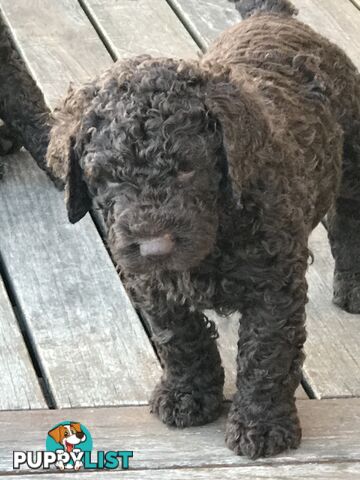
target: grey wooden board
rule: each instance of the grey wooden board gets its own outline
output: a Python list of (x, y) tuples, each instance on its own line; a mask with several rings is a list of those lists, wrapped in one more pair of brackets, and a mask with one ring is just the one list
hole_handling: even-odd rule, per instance
[(325, 228), (321, 224), (312, 234), (310, 238), (310, 248), (315, 256), (314, 265), (309, 268), (308, 276), (309, 286), (309, 302), (307, 309), (308, 338), (306, 344), (307, 357), (304, 368), (304, 374), (307, 381), (313, 390), (317, 398), (349, 396), (360, 396), (360, 315), (354, 315), (343, 311), (332, 303), (332, 283), (334, 263), (328, 242)]
[[(304, 369), (305, 377), (317, 398), (360, 395), (360, 315), (349, 315), (331, 304), (332, 288), (333, 263), (324, 228), (321, 226), (313, 233), (311, 246), (315, 255), (315, 262), (308, 272), (310, 302), (307, 309), (309, 337), (306, 346), (307, 358)], [(294, 0), (293, 3), (300, 9), (300, 18), (317, 30), (343, 47), (355, 63), (360, 67), (360, 15), (356, 8), (347, 0)], [(212, 39), (223, 30), (241, 19), (234, 8), (229, 12), (229, 3), (225, 0), (169, 0), (194, 37), (201, 40), (201, 45), (206, 47)], [(233, 331), (234, 327), (230, 324), (227, 328)], [(234, 354), (228, 351), (227, 356)]]
[[(259, 467), (255, 466), (222, 467), (214, 468), (194, 468), (142, 470), (114, 471), (96, 471), (96, 479), (103, 480), (116, 478), (117, 479), (122, 478), (130, 480), (170, 480), (235, 480), (239, 479), (254, 480), (268, 479), (275, 480), (288, 480), (292, 479), (301, 480), (356, 480), (360, 479), (360, 462), (347, 462), (345, 463), (331, 463), (329, 464), (315, 463), (303, 465), (280, 465), (275, 467), (268, 465)], [(49, 473), (40, 475), (42, 480), (69, 480), (69, 473)], [(81, 480), (94, 479), (94, 472), (86, 472), (82, 471), (79, 473), (71, 473), (71, 480)], [(21, 480), (33, 480), (34, 475), (21, 475)], [(19, 475), (6, 475), (5, 479), (18, 479)]]
[(70, 81), (77, 83), (87, 80), (111, 65), (112, 59), (79, 4), (77, 0), (0, 0), (0, 8), (7, 22), (10, 26), (17, 45), (33, 76), (44, 94), (48, 104), (53, 107), (66, 92)]
[(156, 56), (166, 56), (187, 57), (196, 55), (196, 45), (165, 0), (120, 0), (80, 0), (81, 4), (85, 7), (89, 15), (110, 48), (114, 56), (118, 58), (146, 53)]
[(61, 410), (4, 412), (0, 412), (0, 429), (7, 434), (0, 436), (0, 472), (12, 470), (12, 450), (43, 450), (47, 432), (57, 422), (69, 419), (80, 422), (88, 428), (92, 436), (95, 450), (133, 450), (134, 454), (131, 464), (132, 469), (144, 470), (149, 469), (234, 466), (302, 464), (312, 462), (360, 462), (360, 399), (320, 400), (299, 400), (298, 404), (303, 430), (303, 440), (300, 449), (289, 451), (269, 459), (260, 459), (254, 462), (246, 458), (237, 456), (226, 448), (224, 441), (226, 414), (210, 425), (185, 429), (168, 428), (156, 417), (149, 414), (147, 407), (133, 407)]
[(159, 364), (143, 328), (124, 290), (103, 244), (89, 216), (74, 226), (67, 221), (62, 192), (57, 192), (43, 172), (38, 169), (29, 155), (24, 152), (7, 158), (5, 175), (0, 185), (0, 222), (2, 229), (0, 240), (0, 249), (17, 297), (17, 301), (22, 311), (44, 374), (58, 407), (133, 404), (145, 403), (160, 372)]
[[(356, 65), (360, 68), (360, 57), (359, 53), (360, 47), (360, 16), (355, 7), (349, 0), (290, 0), (299, 10), (299, 19), (310, 25), (317, 31), (336, 43), (344, 49)], [(206, 48), (213, 39), (226, 28), (242, 19), (233, 6), (226, 0), (184, 0), (168, 0), (189, 30), (203, 48)], [(360, 4), (359, 0), (354, 1)]]
[(225, 29), (240, 21), (241, 17), (235, 9), (234, 4), (226, 0), (168, 0), (168, 2), (191, 33), (193, 37), (201, 47), (202, 49), (206, 49), (210, 42)]
[(21, 333), (14, 313), (1, 278), (0, 279), (0, 410), (32, 409), (43, 408), (47, 408), (42, 392)]
[[(11, 159), (5, 181), (0, 186), (0, 196), (6, 206), (1, 211), (6, 234), (0, 241), (3, 249), (3, 254), (45, 375), (57, 406), (112, 405), (145, 403), (160, 372), (160, 367), (151, 345), (136, 314), (131, 305), (93, 223), (89, 216), (74, 227), (68, 223), (61, 193), (56, 192), (43, 173), (38, 171), (28, 156), (20, 155)], [(79, 83), (97, 74), (113, 63), (111, 58), (79, 4), (76, 0), (18, 0), (0, 0), (0, 6), (26, 62), (51, 107), (66, 91), (70, 80)]]

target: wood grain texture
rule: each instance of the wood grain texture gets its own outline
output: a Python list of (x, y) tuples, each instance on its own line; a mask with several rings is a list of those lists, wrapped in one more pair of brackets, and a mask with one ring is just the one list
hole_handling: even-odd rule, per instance
[(219, 420), (206, 426), (183, 429), (170, 428), (161, 423), (157, 417), (149, 414), (147, 407), (132, 407), (64, 410), (60, 412), (55, 410), (23, 412), (0, 412), (0, 429), (7, 434), (0, 437), (0, 472), (12, 470), (12, 450), (34, 450), (43, 449), (47, 431), (56, 423), (69, 418), (82, 423), (90, 430), (96, 450), (134, 450), (134, 456), (131, 462), (131, 467), (142, 471), (140, 478), (148, 478), (143, 469), (184, 468), (189, 467), (202, 468), (245, 466), (255, 465), (259, 466), (312, 463), (323, 462), (360, 462), (360, 399), (344, 399), (340, 400), (298, 400), (298, 406), (303, 429), (303, 440), (300, 449), (286, 452), (270, 459), (260, 459), (255, 462), (243, 457), (237, 456), (225, 447), (224, 436), (226, 417), (225, 413)]
[[(315, 263), (310, 268), (308, 274), (310, 302), (307, 309), (308, 319), (308, 340), (306, 344), (307, 357), (304, 368), (304, 377), (317, 398), (360, 395), (360, 335), (359, 331), (360, 315), (351, 315), (339, 309), (331, 303), (332, 291), (333, 261), (324, 228), (320, 225), (311, 237), (311, 248), (315, 255)], [(299, 18), (344, 48), (355, 63), (360, 67), (360, 15), (356, 8), (347, 0), (292, 0), (301, 12)], [(169, 0), (183, 21), (194, 36), (204, 48), (223, 30), (241, 18), (227, 0)], [(236, 346), (231, 338), (236, 332), (235, 322), (231, 321), (223, 325), (224, 340), (219, 339), (231, 384), (227, 379), (226, 391), (229, 395), (233, 381), (233, 373), (229, 371), (229, 365), (234, 365), (233, 359)]]
[[(0, 197), (4, 205), (0, 215), (5, 232), (0, 241), (4, 258), (46, 379), (57, 407), (132, 404), (145, 403), (160, 372), (159, 364), (141, 323), (131, 305), (93, 223), (89, 216), (75, 226), (69, 224), (66, 217), (62, 194), (57, 192), (43, 174), (37, 171), (28, 155), (20, 155), (9, 160), (5, 180), (1, 187)], [(0, 0), (0, 5), (25, 60), (51, 108), (66, 91), (69, 81), (82, 82), (112, 64), (112, 59), (77, 1), (73, 0), (18, 0)]]
[(187, 28), (200, 47), (205, 50), (210, 43), (224, 30), (242, 19), (235, 9), (234, 4), (226, 0), (167, 0)]
[(0, 410), (35, 409), (48, 407), (43, 397), (40, 386), (25, 344), (16, 318), (1, 278), (0, 279)]
[(310, 238), (310, 248), (316, 257), (314, 263), (309, 269), (308, 275), (309, 289), (309, 303), (307, 307), (307, 323), (308, 337), (305, 348), (307, 356), (304, 368), (304, 376), (317, 398), (356, 396), (360, 396), (360, 315), (353, 315), (343, 311), (332, 303), (332, 283), (334, 263), (330, 250), (326, 231), (323, 226), (319, 226), (312, 234)]
[(79, 83), (92, 77), (111, 65), (112, 61), (110, 56), (79, 4), (77, 0), (16, 0), (0, 0), (0, 7), (2, 12), (11, 28), (16, 43), (33, 76), (44, 94), (49, 106), (54, 107), (58, 101), (66, 92), (70, 82)]
[[(259, 480), (263, 479), (280, 480), (355, 480), (360, 478), (360, 462), (348, 462), (344, 463), (322, 463), (302, 465), (281, 465), (274, 467), (269, 465), (261, 467), (253, 466), (247, 466), (189, 469), (191, 468), (152, 470), (140, 470), (96, 472), (96, 479), (100, 480), (125, 478), (127, 480), (167, 480), (236, 480), (240, 479), (245, 480)], [(69, 473), (49, 473), (40, 475), (42, 480), (69, 480)], [(81, 480), (94, 479), (94, 472), (82, 472), (78, 473), (71, 473), (71, 480)], [(34, 475), (21, 475), (21, 480), (33, 480)], [(6, 480), (19, 479), (19, 475), (7, 475)]]
[(165, 0), (120, 0), (80, 0), (85, 9), (113, 54), (117, 58), (147, 53), (156, 56), (190, 57), (196, 55), (197, 48), (195, 43), (189, 35)]
[(124, 290), (102, 242), (89, 215), (74, 226), (68, 222), (62, 192), (57, 192), (43, 172), (39, 170), (27, 153), (20, 153), (7, 159), (6, 169), (0, 190), (0, 222), (2, 229), (0, 240), (0, 249), (10, 278), (42, 368), (57, 407), (133, 404), (146, 403), (154, 384), (160, 373), (159, 363), (143, 328)]

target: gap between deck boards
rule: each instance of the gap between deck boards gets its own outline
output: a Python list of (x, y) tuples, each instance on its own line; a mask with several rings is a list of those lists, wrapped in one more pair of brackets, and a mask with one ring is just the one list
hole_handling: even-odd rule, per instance
[(302, 465), (307, 463), (360, 462), (360, 399), (337, 400), (299, 400), (298, 405), (303, 431), (303, 440), (299, 450), (292, 450), (271, 458), (265, 458), (254, 461), (237, 456), (225, 446), (224, 438), (227, 407), (221, 418), (208, 425), (183, 429), (170, 428), (161, 423), (157, 417), (150, 414), (148, 407), (123, 407), (88, 409), (65, 409), (61, 410), (4, 412), (0, 412), (0, 429), (7, 434), (0, 437), (0, 473), (12, 472), (12, 454), (14, 450), (31, 451), (44, 449), (47, 432), (56, 424), (64, 420), (78, 421), (86, 427), (92, 435), (95, 451), (122, 450), (131, 450), (135, 453), (130, 465), (133, 470), (193, 468), (202, 468), (258, 466)]

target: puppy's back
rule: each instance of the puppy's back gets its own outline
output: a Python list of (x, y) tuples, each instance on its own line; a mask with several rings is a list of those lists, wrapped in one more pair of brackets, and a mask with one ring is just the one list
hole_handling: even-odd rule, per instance
[(202, 59), (204, 63), (215, 63), (231, 69), (233, 78), (251, 85), (265, 100), (279, 110), (278, 114), (284, 114), (284, 109), (289, 113), (291, 106), (285, 99), (291, 96), (295, 115), (299, 116), (303, 107), (306, 111), (306, 104), (312, 109), (314, 100), (330, 100), (331, 113), (337, 119), (343, 118), (344, 110), (352, 116), (353, 103), (352, 99), (360, 93), (359, 73), (353, 63), (341, 49), (306, 25), (290, 15), (271, 11), (255, 10), (251, 16), (227, 30), (216, 39)]

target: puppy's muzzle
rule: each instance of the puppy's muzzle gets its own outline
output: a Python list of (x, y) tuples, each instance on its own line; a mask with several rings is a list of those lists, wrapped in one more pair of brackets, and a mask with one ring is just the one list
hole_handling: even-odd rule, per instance
[(162, 256), (170, 254), (174, 248), (174, 240), (170, 234), (162, 235), (164, 236), (139, 241), (140, 252), (141, 256), (147, 257), (148, 256)]

